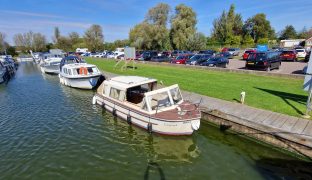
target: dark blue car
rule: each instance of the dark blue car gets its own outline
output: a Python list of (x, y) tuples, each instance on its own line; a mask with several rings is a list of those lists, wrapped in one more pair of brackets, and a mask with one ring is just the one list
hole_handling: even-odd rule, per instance
[(212, 57), (210, 58), (206, 61), (201, 63), (200, 65), (202, 66), (217, 67), (221, 67), (226, 68), (229, 62), (229, 60), (225, 57), (215, 56), (217, 57)]

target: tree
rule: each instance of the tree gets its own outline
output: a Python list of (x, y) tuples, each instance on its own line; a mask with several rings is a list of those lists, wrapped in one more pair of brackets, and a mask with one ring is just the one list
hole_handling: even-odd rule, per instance
[(162, 26), (166, 26), (168, 21), (168, 17), (170, 9), (170, 6), (167, 4), (163, 3), (159, 3), (156, 7), (151, 8), (148, 12), (145, 18), (145, 22), (146, 21), (150, 24), (152, 24)]
[(58, 27), (55, 27), (54, 30), (54, 35), (53, 39), (54, 43), (57, 43), (59, 38), (60, 38), (61, 34), (60, 35), (60, 31)]
[(149, 10), (146, 16), (144, 21), (136, 26), (130, 30), (129, 36), (129, 40), (131, 44), (132, 45), (139, 49), (150, 49), (159, 50), (170, 49), (169, 32), (167, 28), (166, 27), (168, 21), (168, 17), (170, 8), (168, 4), (161, 3)]
[(6, 51), (7, 54), (12, 56), (16, 56), (17, 55), (15, 47), (11, 46), (8, 46), (8, 47)]
[(70, 38), (62, 36), (61, 35), (58, 39), (56, 46), (58, 48), (63, 50), (67, 52), (72, 50), (72, 46)]
[(308, 31), (306, 27), (304, 27), (298, 34), (298, 38), (303, 39), (307, 39), (312, 37), (312, 29), (311, 27)]
[(2, 52), (6, 51), (6, 50), (8, 46), (7, 47), (7, 42), (5, 41), (6, 35), (4, 33), (0, 32), (0, 52)]
[[(222, 12), (221, 16), (213, 21), (213, 29), (212, 34), (213, 38), (217, 40), (222, 44), (232, 45), (236, 45), (240, 44), (241, 37), (238, 37), (242, 35), (242, 30), (243, 24), (241, 15), (235, 13), (235, 8), (234, 4), (232, 4), (228, 12), (224, 11)], [(240, 41), (236, 41), (237, 40), (238, 40)]]
[(287, 25), (283, 31), (282, 32), (279, 38), (280, 40), (287, 39), (292, 39), (297, 38), (297, 33), (295, 29), (292, 25)]
[(97, 51), (103, 49), (104, 36), (103, 34), (102, 27), (99, 25), (94, 24), (86, 31), (84, 37), (85, 43), (88, 49), (92, 51)]
[(207, 45), (206, 47), (206, 41), (207, 43), (205, 35), (202, 33), (198, 33), (200, 32), (196, 33), (189, 37), (186, 44), (188, 50), (194, 51), (197, 50), (202, 50), (206, 49)]
[(195, 34), (196, 30), (195, 26), (196, 26), (197, 22), (196, 18), (196, 14), (191, 7), (187, 7), (186, 5), (182, 4), (179, 5), (175, 7), (175, 15), (171, 20), (171, 24), (170, 37), (171, 43), (174, 49), (186, 49), (187, 47), (187, 42), (189, 38)]
[(275, 37), (275, 32), (273, 28), (271, 27), (270, 23), (271, 22), (266, 19), (266, 15), (262, 13), (254, 15), (252, 18), (247, 19), (247, 20), (244, 25), (243, 29), (245, 34), (243, 35), (249, 35), (252, 37), (253, 37), (255, 43), (257, 43), (259, 39), (263, 38), (274, 39)]
[(80, 41), (79, 37), (80, 38), (78, 33), (76, 32), (73, 32), (69, 33), (69, 38), (71, 42), (73, 45), (79, 43), (79, 39)]
[(34, 33), (32, 39), (33, 42), (32, 43), (33, 50), (37, 52), (40, 51), (44, 51), (46, 50), (46, 46), (47, 40), (46, 42), (46, 37), (40, 33)]

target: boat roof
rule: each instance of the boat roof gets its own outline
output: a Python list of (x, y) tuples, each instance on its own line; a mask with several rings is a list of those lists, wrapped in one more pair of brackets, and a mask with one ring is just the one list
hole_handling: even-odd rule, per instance
[(118, 77), (114, 77), (107, 81), (104, 81), (105, 83), (117, 88), (123, 90), (125, 90), (132, 87), (138, 86), (144, 84), (152, 83), (153, 82), (157, 82), (157, 80), (155, 79), (145, 77), (135, 76), (116, 76)]
[(82, 63), (76, 63), (72, 64), (66, 64), (62, 67), (70, 68), (74, 68), (87, 67), (96, 67), (96, 66), (92, 64)]

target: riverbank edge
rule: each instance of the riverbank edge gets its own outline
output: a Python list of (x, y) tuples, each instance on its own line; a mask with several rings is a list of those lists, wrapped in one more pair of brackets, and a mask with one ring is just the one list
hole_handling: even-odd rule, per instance
[[(207, 123), (211, 123), (215, 125), (224, 131), (230, 130), (239, 134), (252, 138), (256, 140), (273, 146), (282, 150), (291, 152), (296, 154), (304, 158), (312, 160), (312, 137), (293, 133), (291, 131), (287, 132), (279, 129), (273, 128), (267, 125), (257, 123), (250, 121), (242, 116), (238, 116), (235, 112), (238, 109), (232, 109), (232, 112), (225, 112), (222, 108), (212, 107), (206, 104), (210, 104), (211, 100), (216, 100), (224, 106), (233, 105), (239, 108), (242, 106), (253, 109), (260, 112), (260, 115), (264, 111), (270, 112), (270, 111), (253, 108), (248, 106), (222, 100), (185, 91), (181, 91), (184, 97), (189, 96), (191, 102), (197, 102), (203, 99), (205, 103), (201, 103), (200, 107), (202, 114), (202, 120)], [(112, 73), (101, 70), (107, 79), (117, 76), (117, 74)], [(293, 116), (284, 115), (282, 116), (289, 117)], [(270, 113), (279, 114), (272, 112)]]

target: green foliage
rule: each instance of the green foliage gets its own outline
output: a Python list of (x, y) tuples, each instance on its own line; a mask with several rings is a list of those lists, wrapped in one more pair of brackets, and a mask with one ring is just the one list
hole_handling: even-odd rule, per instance
[(150, 24), (152, 24), (160, 26), (166, 26), (168, 21), (168, 15), (170, 10), (170, 6), (167, 4), (163, 3), (159, 3), (156, 7), (150, 9), (147, 14), (145, 20), (146, 21)]
[(6, 37), (6, 35), (4, 33), (0, 32), (0, 52), (4, 52), (6, 49), (7, 48), (5, 39)]
[(308, 31), (306, 27), (304, 27), (298, 34), (298, 38), (301, 39), (307, 39), (312, 37), (312, 29), (311, 27)]
[(188, 38), (187, 43), (186, 41), (186, 45), (187, 49), (192, 51), (199, 50), (205, 50), (207, 46), (206, 45), (206, 38), (204, 34), (202, 33), (196, 33), (194, 34)]
[(103, 46), (104, 38), (102, 27), (99, 25), (93, 24), (85, 33), (84, 38), (86, 46), (90, 51), (96, 51), (103, 50)]
[(171, 43), (174, 49), (187, 49), (187, 42), (189, 38), (195, 34), (196, 30), (195, 26), (197, 22), (196, 18), (196, 14), (191, 7), (189, 7), (183, 4), (179, 4), (181, 5), (176, 6), (175, 10), (176, 14), (175, 15), (171, 20), (171, 26), (170, 35)]
[[(145, 50), (152, 50), (150, 49), (159, 50), (163, 50), (169, 48), (169, 32), (166, 27), (168, 19), (168, 16), (170, 9), (169, 5), (162, 3), (160, 3), (155, 7), (149, 10), (144, 21), (136, 26), (130, 30), (129, 37), (130, 44), (138, 49)], [(127, 45), (129, 45), (129, 42), (127, 42)]]
[(258, 42), (256, 43), (261, 44), (268, 44), (269, 43), (269, 39), (267, 38), (262, 38), (258, 39)]
[(254, 46), (254, 39), (250, 36), (252, 35), (248, 34), (244, 36), (243, 35), (242, 44), (245, 45), (250, 46)]
[(244, 25), (244, 29), (245, 35), (251, 35), (251, 37), (253, 37), (255, 43), (257, 43), (259, 39), (263, 38), (274, 39), (275, 37), (275, 32), (273, 28), (271, 27), (270, 23), (271, 22), (266, 19), (266, 15), (262, 13), (254, 15), (252, 18), (247, 19), (247, 20)]
[(8, 46), (8, 49), (7, 47), (6, 51), (8, 55), (16, 56), (17, 55), (16, 50), (16, 48), (12, 46)]
[(295, 29), (292, 25), (287, 25), (283, 31), (282, 31), (280, 36), (279, 38), (280, 40), (287, 39), (293, 39), (297, 38), (297, 33)]
[(218, 18), (213, 21), (213, 26), (212, 37), (224, 45), (239, 45), (241, 42), (242, 29), (243, 25), (242, 18), (240, 14), (236, 14), (235, 11), (235, 7), (233, 3), (230, 7), (229, 12), (223, 11), (222, 15)]
[(59, 38), (60, 38), (61, 34), (60, 35), (60, 31), (58, 27), (55, 27), (54, 30), (54, 35), (53, 39), (54, 43), (57, 43)]

